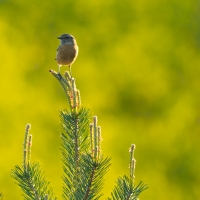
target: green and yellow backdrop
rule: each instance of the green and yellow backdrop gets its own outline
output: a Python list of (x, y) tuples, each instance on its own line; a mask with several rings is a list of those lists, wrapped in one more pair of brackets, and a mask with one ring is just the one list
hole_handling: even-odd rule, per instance
[[(60, 42), (55, 38), (63, 33), (70, 33), (76, 37), (79, 48), (79, 55), (72, 67), (72, 72), (76, 80), (77, 88), (81, 90), (82, 104), (92, 108), (93, 115), (97, 115), (102, 128), (103, 140), (103, 154), (112, 157), (112, 166), (106, 177), (103, 200), (109, 195), (118, 176), (128, 172), (129, 155), (128, 150), (131, 143), (136, 143), (135, 157), (137, 161), (136, 170), (136, 182), (142, 180), (149, 185), (149, 189), (141, 194), (140, 199), (152, 200), (185, 199), (189, 200), (200, 199), (200, 66), (200, 3), (196, 0), (153, 0), (149, 1), (137, 0), (103, 0), (99, 1), (63, 0), (40, 1), (14, 0), (0, 0), (0, 147), (0, 188), (4, 195), (5, 199), (22, 199), (21, 192), (10, 176), (10, 171), (14, 165), (22, 163), (22, 143), (26, 124), (31, 123), (33, 136), (32, 159), (40, 162), (59, 199), (61, 199), (62, 183), (61, 179), (62, 173), (59, 148), (60, 142), (59, 134), (61, 128), (59, 122), (58, 110), (62, 107), (68, 107), (65, 95), (57, 81), (49, 74), (48, 69), (58, 70), (55, 59), (56, 49)], [(68, 68), (62, 67), (62, 73)]]

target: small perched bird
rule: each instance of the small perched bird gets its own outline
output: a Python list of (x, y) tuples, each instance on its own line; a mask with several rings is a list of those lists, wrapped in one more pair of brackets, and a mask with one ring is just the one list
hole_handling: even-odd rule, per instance
[(69, 66), (70, 74), (72, 77), (71, 70), (71, 66), (75, 60), (78, 54), (78, 47), (75, 39), (72, 35), (68, 34), (63, 34), (57, 38), (60, 39), (60, 44), (57, 50), (56, 58), (58, 65), (58, 70), (60, 74), (60, 67), (63, 66)]

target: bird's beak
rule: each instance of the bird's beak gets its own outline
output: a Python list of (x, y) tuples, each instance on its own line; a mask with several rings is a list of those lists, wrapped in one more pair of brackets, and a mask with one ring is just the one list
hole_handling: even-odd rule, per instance
[(57, 39), (61, 39), (60, 35), (58, 38), (57, 36)]

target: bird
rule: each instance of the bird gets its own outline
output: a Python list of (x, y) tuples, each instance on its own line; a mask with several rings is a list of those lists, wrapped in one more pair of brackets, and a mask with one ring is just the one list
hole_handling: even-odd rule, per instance
[(72, 78), (71, 67), (71, 66), (76, 59), (78, 54), (78, 49), (79, 49), (77, 45), (76, 39), (70, 34), (63, 34), (60, 36), (56, 38), (60, 40), (60, 44), (57, 50), (56, 58), (55, 60), (57, 61), (58, 65), (58, 71), (60, 75), (60, 67), (63, 66), (68, 66), (69, 68), (70, 74)]

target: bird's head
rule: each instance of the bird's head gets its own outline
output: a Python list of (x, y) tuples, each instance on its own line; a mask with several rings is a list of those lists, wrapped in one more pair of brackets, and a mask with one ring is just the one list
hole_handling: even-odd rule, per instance
[(56, 38), (60, 39), (62, 45), (63, 44), (71, 43), (74, 44), (75, 42), (75, 38), (70, 34), (63, 34), (60, 36)]

